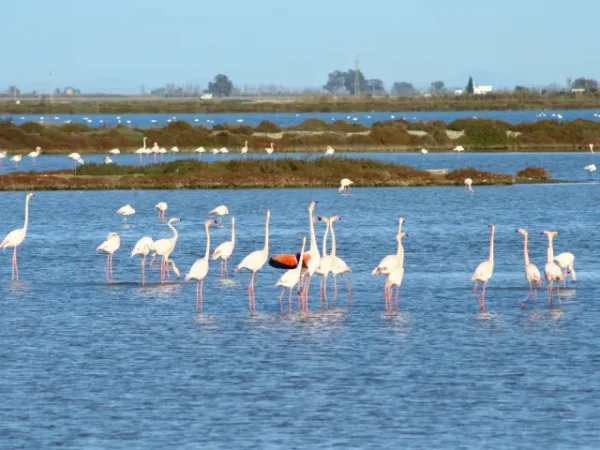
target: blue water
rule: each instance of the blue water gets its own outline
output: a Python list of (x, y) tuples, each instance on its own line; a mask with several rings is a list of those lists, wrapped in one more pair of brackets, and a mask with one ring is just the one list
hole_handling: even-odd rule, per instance
[(412, 112), (400, 111), (380, 112), (330, 113), (230, 113), (208, 114), (90, 114), (39, 114), (17, 115), (4, 114), (0, 115), (0, 119), (12, 118), (15, 124), (20, 124), (30, 121), (52, 124), (69, 123), (84, 123), (94, 127), (111, 126), (122, 124), (134, 127), (143, 127), (164, 126), (174, 120), (181, 120), (197, 125), (201, 124), (210, 127), (216, 124), (227, 123), (233, 124), (237, 123), (255, 126), (265, 119), (281, 126), (289, 126), (296, 125), (310, 118), (315, 118), (327, 121), (343, 120), (368, 126), (378, 121), (398, 119), (403, 119), (411, 121), (421, 121), (440, 120), (448, 123), (459, 118), (491, 118), (506, 121), (510, 123), (529, 122), (552, 119), (561, 120), (573, 120), (579, 118), (591, 120), (600, 120), (600, 110), (555, 110), (549, 111), (527, 110), (518, 111), (446, 111)]
[[(481, 449), (598, 448), (600, 415), (600, 308), (598, 304), (600, 273), (597, 199), (600, 186), (591, 184), (476, 187), (474, 196), (466, 195), (463, 188), (355, 189), (352, 196), (339, 196), (335, 189), (220, 191), (39, 192), (32, 201), (30, 230), (20, 250), (21, 283), (10, 282), (10, 252), (0, 253), (0, 448), (100, 448), (347, 449), (450, 448)], [(336, 226), (338, 253), (352, 267), (353, 307), (348, 309), (345, 287), (341, 286), (337, 310), (320, 312), (316, 282), (311, 293), (311, 317), (279, 316), (277, 279), (282, 273), (268, 267), (258, 272), (256, 288), (257, 317), (248, 314), (246, 289), (249, 273), (237, 273), (228, 281), (218, 280), (218, 264), (211, 263), (204, 294), (205, 316), (195, 315), (195, 285), (176, 282), (161, 287), (156, 270), (149, 271), (150, 286), (139, 285), (139, 260), (128, 256), (136, 240), (147, 233), (156, 238), (170, 236), (168, 228), (157, 221), (154, 203), (168, 201), (167, 216), (181, 216), (180, 239), (173, 256), (184, 273), (205, 250), (204, 222), (210, 209), (224, 202), (236, 218), (238, 235), (231, 268), (249, 252), (262, 247), (265, 209), (271, 208), (271, 252), (296, 252), (308, 228), (307, 205), (317, 199), (316, 214), (343, 216)], [(528, 294), (523, 274), (522, 238), (514, 229), (529, 228), (531, 260), (542, 268), (547, 244), (540, 231), (558, 228), (555, 250), (575, 253), (578, 283), (565, 291), (561, 303), (549, 308), (542, 291), (539, 302), (523, 310), (519, 306)], [(369, 274), (383, 256), (394, 252), (398, 216), (405, 216), (405, 273), (399, 316), (385, 317), (381, 280)], [(488, 257), (489, 222), (497, 225), (495, 271), (487, 293), (488, 314), (479, 314), (469, 279), (476, 265)], [(1, 234), (22, 225), (24, 193), (0, 192)], [(111, 230), (120, 233), (123, 245), (114, 258), (115, 284), (104, 285), (104, 256), (93, 252)], [(124, 226), (114, 210), (128, 202), (138, 211)], [(212, 230), (212, 247), (229, 238), (229, 226)], [(319, 242), (324, 229), (317, 224)]]
[[(588, 181), (597, 180), (597, 175), (586, 172), (582, 168), (593, 163), (598, 164), (595, 155), (590, 153), (576, 153), (570, 152), (558, 153), (468, 153), (458, 156), (453, 151), (443, 153), (430, 153), (424, 157), (420, 154), (414, 153), (338, 153), (337, 157), (362, 158), (370, 158), (390, 162), (405, 164), (418, 168), (427, 169), (475, 167), (479, 169), (512, 174), (528, 166), (541, 166), (549, 170), (554, 178), (559, 180), (582, 181)], [(19, 165), (18, 170), (25, 171), (34, 171), (68, 169), (73, 169), (73, 161), (64, 156), (54, 156), (40, 155), (34, 163), (30, 158), (25, 157)], [(292, 153), (275, 153), (271, 156), (261, 153), (253, 153), (245, 157), (231, 149), (232, 153), (215, 155), (205, 154), (200, 158), (204, 161), (211, 162), (221, 160), (229, 160), (255, 158), (313, 158), (322, 157), (322, 154)], [(140, 163), (137, 155), (129, 154), (123, 154), (111, 157), (116, 164), (127, 165), (136, 165)], [(182, 159), (199, 159), (194, 154), (170, 154), (165, 156), (164, 161), (167, 162)], [(0, 170), (0, 174), (14, 172), (18, 169), (9, 161), (5, 161)], [(104, 155), (83, 155), (86, 162), (102, 163)], [(150, 164), (154, 162), (152, 157), (146, 157), (143, 164)]]

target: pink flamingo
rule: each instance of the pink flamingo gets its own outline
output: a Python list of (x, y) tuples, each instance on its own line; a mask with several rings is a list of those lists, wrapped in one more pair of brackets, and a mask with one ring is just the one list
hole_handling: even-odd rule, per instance
[(112, 267), (113, 254), (119, 249), (120, 245), (120, 236), (116, 233), (112, 232), (108, 234), (108, 235), (105, 241), (96, 248), (96, 251), (103, 251), (107, 253), (106, 270), (106, 282), (113, 282), (113, 265)]
[[(404, 261), (404, 250), (402, 245), (398, 245), (396, 254), (386, 256), (381, 260), (379, 264), (371, 273), (374, 277), (381, 273), (386, 276), (386, 282), (384, 286), (384, 298), (388, 299), (387, 298), (388, 294), (387, 289), (387, 277), (393, 268), (399, 265), (403, 267)], [(398, 234), (402, 233), (402, 227), (405, 222), (405, 219), (401, 217), (398, 224)]]
[[(298, 263), (296, 268), (291, 269), (285, 272), (281, 277), (276, 283), (275, 286), (280, 286), (283, 288), (280, 295), (279, 300), (280, 306), (280, 310), (282, 314), (284, 310), (283, 305), (283, 297), (286, 288), (289, 288), (288, 310), (291, 315), (292, 310), (292, 290), (300, 281), (302, 269), (302, 264)], [(306, 241), (306, 237), (303, 237), (299, 261), (303, 260), (304, 253)]]
[(552, 296), (553, 286), (556, 281), (557, 285), (556, 284), (557, 297), (560, 304), (560, 281), (564, 279), (564, 275), (562, 270), (558, 264), (554, 261), (553, 242), (554, 237), (558, 235), (558, 231), (551, 231), (545, 230), (541, 234), (547, 236), (548, 240), (547, 255), (547, 262), (544, 267), (545, 271), (545, 275), (548, 285), (548, 302), (551, 307), (552, 303)]
[[(386, 279), (386, 288), (387, 292), (386, 301), (386, 312), (391, 313), (393, 312), (393, 303), (392, 299), (393, 293), (393, 287), (396, 286), (396, 311), (399, 312), (399, 293), (401, 285), (403, 280), (404, 272), (403, 261), (391, 269)], [(408, 235), (404, 232), (397, 234), (398, 245), (402, 246), (401, 239)]]
[(303, 291), (301, 309), (304, 311), (308, 311), (308, 295), (311, 278), (319, 266), (321, 258), (315, 236), (313, 215), (317, 202), (313, 200), (309, 205), (308, 209), (309, 215), (310, 245), (308, 253), (309, 259), (307, 263), (306, 275), (306, 280), (303, 287)]
[[(493, 274), (494, 262), (494, 242), (495, 226), (490, 223), (489, 228), (491, 229), (490, 246), (490, 254), (489, 259), (481, 263), (476, 269), (470, 281), (475, 281), (475, 286), (473, 292), (480, 303), (481, 311), (485, 311), (485, 292), (487, 283), (491, 278)], [(481, 295), (476, 294), (479, 282), (483, 282), (483, 287)]]
[(153, 250), (154, 242), (151, 237), (145, 236), (140, 239), (136, 244), (132, 250), (131, 257), (138, 255), (142, 257), (141, 260), (141, 268), (142, 282), (142, 286), (145, 286), (145, 263), (147, 255)]
[(267, 262), (269, 249), (269, 228), (270, 212), (268, 209), (266, 214), (265, 235), (265, 241), (264, 248), (253, 252), (246, 256), (242, 261), (233, 271), (237, 272), (242, 269), (246, 269), (252, 272), (250, 283), (248, 288), (249, 298), (249, 308), (251, 312), (256, 310), (254, 283), (256, 274), (264, 265)]
[(155, 241), (153, 246), (154, 254), (149, 265), (152, 266), (157, 255), (161, 257), (161, 283), (164, 283), (165, 279), (168, 279), (171, 267), (174, 271), (178, 278), (179, 276), (179, 272), (173, 260), (170, 259), (170, 256), (174, 250), (178, 239), (178, 231), (174, 228), (173, 223), (181, 220), (175, 217), (168, 220), (168, 226), (173, 232), (173, 236), (170, 238), (162, 239)]
[(225, 276), (229, 278), (228, 268), (227, 266), (228, 260), (231, 256), (235, 246), (235, 218), (232, 217), (231, 222), (231, 240), (221, 243), (215, 250), (212, 257), (212, 260), (221, 259), (220, 269), (221, 277)]
[(337, 216), (330, 217), (329, 221), (332, 238), (331, 261), (332, 259), (331, 272), (333, 274), (334, 286), (334, 295), (333, 299), (335, 307), (337, 296), (337, 280), (336, 276), (339, 275), (346, 281), (348, 289), (348, 301), (351, 306), (351, 283), (344, 274), (351, 271), (350, 267), (344, 262), (341, 258), (337, 257), (336, 248), (336, 241), (334, 227), (335, 222), (342, 219), (338, 214)]
[(203, 283), (209, 269), (210, 238), (210, 234), (209, 229), (210, 225), (217, 224), (217, 220), (212, 219), (205, 221), (206, 243), (205, 257), (199, 259), (193, 264), (185, 278), (186, 282), (188, 282), (192, 279), (196, 280), (196, 311), (202, 314), (203, 308)]
[(535, 297), (537, 300), (537, 289), (532, 285), (535, 284), (542, 285), (541, 275), (538, 269), (534, 264), (530, 262), (528, 250), (528, 232), (523, 229), (517, 229), (517, 232), (524, 236), (524, 253), (525, 273), (525, 277), (529, 285), (530, 294), (522, 305), (522, 308), (525, 308), (527, 302), (531, 297)]
[(10, 232), (0, 244), (1, 249), (13, 247), (12, 268), (12, 273), (11, 280), (15, 281), (19, 281), (19, 273), (17, 259), (17, 249), (25, 239), (27, 232), (29, 216), (29, 201), (34, 197), (33, 192), (26, 195), (24, 227)]

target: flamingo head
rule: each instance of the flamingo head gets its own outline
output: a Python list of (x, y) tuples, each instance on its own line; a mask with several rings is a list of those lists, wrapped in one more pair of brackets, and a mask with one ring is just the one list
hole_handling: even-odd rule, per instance
[(315, 201), (311, 201), (311, 203), (309, 205), (309, 211), (313, 211), (317, 204), (317, 202)]
[(401, 224), (404, 224), (405, 222), (405, 218), (401, 217), (399, 220), (400, 225)]
[(26, 197), (27, 200), (32, 198), (36, 196), (35, 195), (34, 193), (28, 193)]
[(489, 224), (489, 228), (493, 231), (495, 230), (495, 225), (493, 224)]
[(174, 217), (170, 219), (169, 220), (168, 222), (169, 224), (175, 222), (181, 222), (179, 221), (183, 220), (177, 217)]
[(397, 234), (397, 240), (399, 241), (403, 238), (409, 235), (405, 232), (402, 232)]
[(551, 240), (557, 235), (560, 233), (557, 231), (544, 230), (541, 234), (546, 236)]
[(205, 226), (208, 228), (211, 225), (216, 225), (218, 222), (214, 219), (210, 219), (205, 222)]
[(516, 232), (521, 234), (522, 235), (526, 237), (528, 236), (528, 232), (526, 230), (522, 229), (517, 229)]
[(318, 216), (313, 218), (313, 222), (320, 221), (325, 222), (327, 225), (330, 221), (330, 219), (320, 216)]
[(330, 217), (330, 222), (333, 222), (342, 220), (341, 216), (337, 215)]

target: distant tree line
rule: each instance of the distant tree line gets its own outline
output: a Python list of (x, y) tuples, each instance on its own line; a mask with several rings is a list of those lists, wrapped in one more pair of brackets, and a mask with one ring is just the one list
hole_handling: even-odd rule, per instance
[(360, 70), (356, 71), (352, 69), (346, 71), (336, 70), (328, 74), (328, 78), (327, 82), (323, 87), (324, 90), (332, 94), (337, 94), (346, 93), (352, 95), (357, 94), (356, 89), (356, 78), (358, 75), (358, 87), (361, 93), (382, 94), (386, 93), (383, 81), (379, 79), (371, 79), (367, 80), (364, 75)]

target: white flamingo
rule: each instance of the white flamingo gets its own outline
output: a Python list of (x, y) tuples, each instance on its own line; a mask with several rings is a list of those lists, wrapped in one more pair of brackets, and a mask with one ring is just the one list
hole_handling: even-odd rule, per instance
[(106, 282), (113, 282), (113, 269), (112, 262), (114, 253), (120, 248), (120, 236), (116, 233), (112, 232), (108, 234), (108, 235), (105, 241), (96, 248), (96, 251), (102, 251), (107, 254), (106, 269)]
[[(322, 250), (322, 254), (318, 268), (316, 269), (316, 273), (321, 276), (320, 287), (320, 297), (325, 299), (325, 304), (328, 309), (328, 303), (326, 290), (327, 288), (327, 280), (328, 276), (331, 271), (332, 261), (332, 256), (327, 254), (327, 238), (329, 233), (330, 227), (330, 222), (329, 218), (319, 216), (314, 219), (324, 222), (326, 224), (326, 228), (323, 239)], [(302, 262), (302, 259), (298, 260)]]
[(124, 223), (128, 222), (127, 221), (127, 216), (129, 216), (135, 214), (135, 210), (131, 205), (127, 204), (119, 208), (116, 212), (117, 214), (122, 216), (123, 218)]
[(292, 309), (292, 290), (300, 281), (302, 269), (302, 264), (304, 253), (306, 241), (306, 237), (303, 236), (299, 262), (296, 268), (291, 269), (285, 272), (281, 277), (275, 284), (275, 286), (280, 286), (283, 288), (279, 297), (280, 309), (282, 314), (284, 310), (283, 305), (283, 297), (286, 288), (289, 288), (288, 307), (288, 311), (291, 315)]
[(348, 289), (348, 300), (351, 305), (351, 283), (344, 274), (352, 271), (350, 268), (341, 258), (337, 257), (336, 242), (334, 226), (335, 222), (342, 219), (339, 215), (329, 218), (332, 241), (331, 257), (332, 261), (331, 272), (333, 274), (334, 286), (334, 307), (336, 303), (337, 293), (337, 280), (336, 276), (339, 275), (346, 281)]
[(223, 147), (219, 149), (219, 153), (225, 154), (229, 153), (228, 149), (225, 147)]
[(265, 148), (266, 153), (270, 155), (274, 153), (274, 145), (271, 141), (270, 146), (270, 147)]
[(219, 154), (219, 149), (215, 148), (214, 147), (211, 151), (211, 153), (217, 155), (215, 154)]
[(552, 305), (552, 296), (553, 286), (556, 281), (557, 284), (556, 288), (557, 292), (557, 296), (560, 303), (560, 281), (565, 279), (563, 272), (560, 266), (554, 261), (553, 240), (558, 233), (558, 231), (553, 231), (545, 230), (541, 234), (547, 236), (548, 240), (547, 255), (547, 262), (544, 267), (545, 275), (548, 285), (548, 299), (549, 305)]
[(205, 149), (204, 147), (199, 147), (194, 150), (195, 154), (196, 152), (199, 156), (207, 151)]
[(590, 175), (593, 171), (594, 173), (597, 169), (597, 168), (595, 164), (591, 164), (584, 167), (584, 170), (590, 172)]
[(173, 231), (173, 236), (169, 238), (166, 238), (155, 241), (153, 247), (154, 255), (150, 262), (149, 266), (153, 266), (153, 263), (157, 255), (161, 257), (161, 262), (160, 266), (161, 270), (161, 283), (164, 283), (165, 279), (167, 279), (171, 268), (179, 279), (180, 273), (174, 261), (169, 257), (175, 249), (178, 238), (178, 231), (172, 224), (181, 220), (175, 217), (168, 220), (168, 227)]
[(240, 151), (241, 154), (247, 154), (248, 152), (248, 142), (246, 139), (244, 147), (242, 147), (242, 149)]
[(423, 147), (420, 151), (420, 152), (423, 156), (424, 157), (427, 153), (428, 155), (428, 150), (424, 148)]
[(73, 152), (66, 156), (74, 162), (75, 169), (76, 168), (78, 164), (82, 164), (83, 159), (80, 154), (76, 152)]
[(566, 284), (567, 274), (571, 275), (572, 282), (575, 283), (576, 281), (576, 273), (574, 267), (574, 263), (575, 257), (572, 253), (568, 252), (564, 252), (554, 257), (554, 262), (556, 262), (563, 271), (564, 278), (563, 279), (563, 287), (566, 288)]
[(235, 269), (235, 273), (242, 269), (246, 269), (252, 272), (252, 274), (248, 290), (249, 296), (249, 307), (250, 311), (255, 311), (256, 309), (254, 283), (256, 274), (264, 265), (267, 262), (269, 249), (269, 228), (270, 212), (268, 209), (266, 214), (265, 235), (265, 241), (264, 248), (253, 252), (246, 256), (239, 265)]
[(34, 196), (33, 192), (26, 195), (24, 225), (22, 228), (11, 231), (0, 244), (1, 249), (13, 247), (12, 268), (12, 274), (11, 279), (15, 281), (19, 280), (19, 274), (17, 258), (17, 250), (26, 237), (29, 219), (29, 202)]
[(146, 144), (147, 137), (143, 137), (143, 147), (137, 149), (134, 153), (139, 155), (140, 163), (140, 165), (143, 161), (143, 155), (148, 154)]
[(0, 166), (2, 166), (3, 162), (3, 161), (7, 156), (7, 152), (5, 151), (0, 151)]
[[(386, 282), (384, 286), (384, 297), (386, 300), (386, 307), (387, 305), (388, 294), (387, 283), (387, 278), (393, 268), (399, 266), (403, 267), (404, 261), (404, 251), (403, 247), (399, 241), (396, 254), (389, 255), (385, 257), (381, 260), (379, 264), (371, 273), (374, 277), (381, 273), (386, 276)], [(402, 227), (405, 222), (405, 218), (399, 218), (397, 235), (402, 234)]]
[(235, 218), (232, 217), (231, 222), (231, 240), (221, 243), (215, 250), (212, 256), (212, 260), (221, 259), (221, 265), (220, 269), (221, 277), (225, 276), (229, 277), (228, 269), (227, 265), (228, 261), (232, 254), (235, 246)]
[(33, 163), (35, 164), (35, 161), (37, 157), (41, 154), (41, 149), (38, 145), (38, 147), (36, 147), (35, 151), (29, 153), (27, 157), (31, 158)]
[(473, 181), (471, 178), (467, 178), (464, 180), (464, 184), (468, 193), (471, 194), (473, 194), (472, 183), (473, 185)]
[(354, 183), (353, 181), (347, 178), (343, 178), (340, 182), (340, 186), (338, 190), (339, 193), (350, 194), (351, 192), (351, 187)]
[(159, 154), (160, 150), (159, 146), (158, 146), (157, 142), (154, 142), (153, 146), (150, 150), (154, 155), (154, 161), (158, 160), (157, 159), (157, 155)]
[[(402, 257), (402, 261), (399, 261), (397, 265), (391, 268), (385, 283), (385, 287), (387, 291), (386, 304), (386, 311), (389, 313), (393, 312), (393, 303), (392, 299), (393, 293), (393, 287), (396, 286), (396, 312), (399, 312), (399, 293), (404, 274), (404, 261)], [(402, 248), (402, 255), (404, 254), (402, 243), (402, 238), (408, 235), (404, 232), (402, 232), (396, 235), (398, 247)]]
[(18, 169), (18, 163), (22, 160), (22, 156), (21, 154), (17, 154), (10, 158), (10, 161), (15, 163), (15, 168)]
[(171, 147), (170, 151), (174, 153), (178, 153), (180, 152), (177, 146), (172, 146), (174, 147)]
[(215, 215), (219, 216), (219, 226), (222, 226), (222, 217), (229, 214), (229, 211), (226, 205), (221, 205), (208, 212), (211, 215)]
[(120, 150), (117, 148), (113, 149), (112, 149), (107, 153), (114, 155), (118, 155), (120, 154)]
[(306, 280), (303, 287), (302, 303), (301, 308), (304, 312), (308, 311), (308, 296), (311, 278), (320, 264), (320, 255), (315, 235), (313, 215), (317, 202), (313, 200), (309, 205), (308, 209), (309, 215), (310, 246), (308, 253), (310, 257), (307, 263), (306, 276)]
[(202, 314), (203, 308), (203, 283), (209, 269), (210, 238), (209, 226), (217, 223), (213, 218), (205, 222), (206, 242), (206, 249), (204, 257), (199, 259), (193, 264), (185, 278), (185, 281), (196, 280), (196, 311)]
[(461, 144), (453, 149), (453, 151), (457, 153), (457, 157), (460, 157), (460, 153), (464, 152), (465, 150), (463, 146)]
[(142, 286), (145, 286), (145, 264), (147, 255), (152, 251), (154, 246), (154, 242), (152, 238), (148, 236), (145, 236), (138, 240), (133, 249), (131, 253), (131, 257), (136, 256), (141, 256), (141, 266)]
[(525, 307), (528, 300), (532, 297), (537, 298), (537, 290), (534, 286), (534, 284), (542, 285), (541, 275), (538, 268), (534, 264), (530, 262), (528, 250), (528, 232), (523, 229), (517, 229), (516, 231), (521, 234), (524, 238), (524, 250), (525, 278), (528, 283), (530, 292), (529, 295), (521, 307)]
[(158, 216), (159, 221), (165, 221), (165, 212), (167, 211), (168, 207), (167, 203), (165, 202), (160, 202), (155, 205), (155, 208), (159, 211)]
[[(487, 283), (491, 278), (493, 274), (494, 264), (494, 242), (495, 226), (490, 223), (489, 228), (491, 229), (490, 246), (490, 255), (488, 259), (480, 264), (476, 269), (471, 279), (475, 284), (473, 292), (480, 303), (481, 311), (485, 311), (485, 292)], [(479, 282), (483, 283), (482, 293), (478, 296), (477, 290)]]
[(327, 146), (326, 148), (325, 155), (329, 156), (333, 156), (335, 152), (335, 151), (331, 146)]

